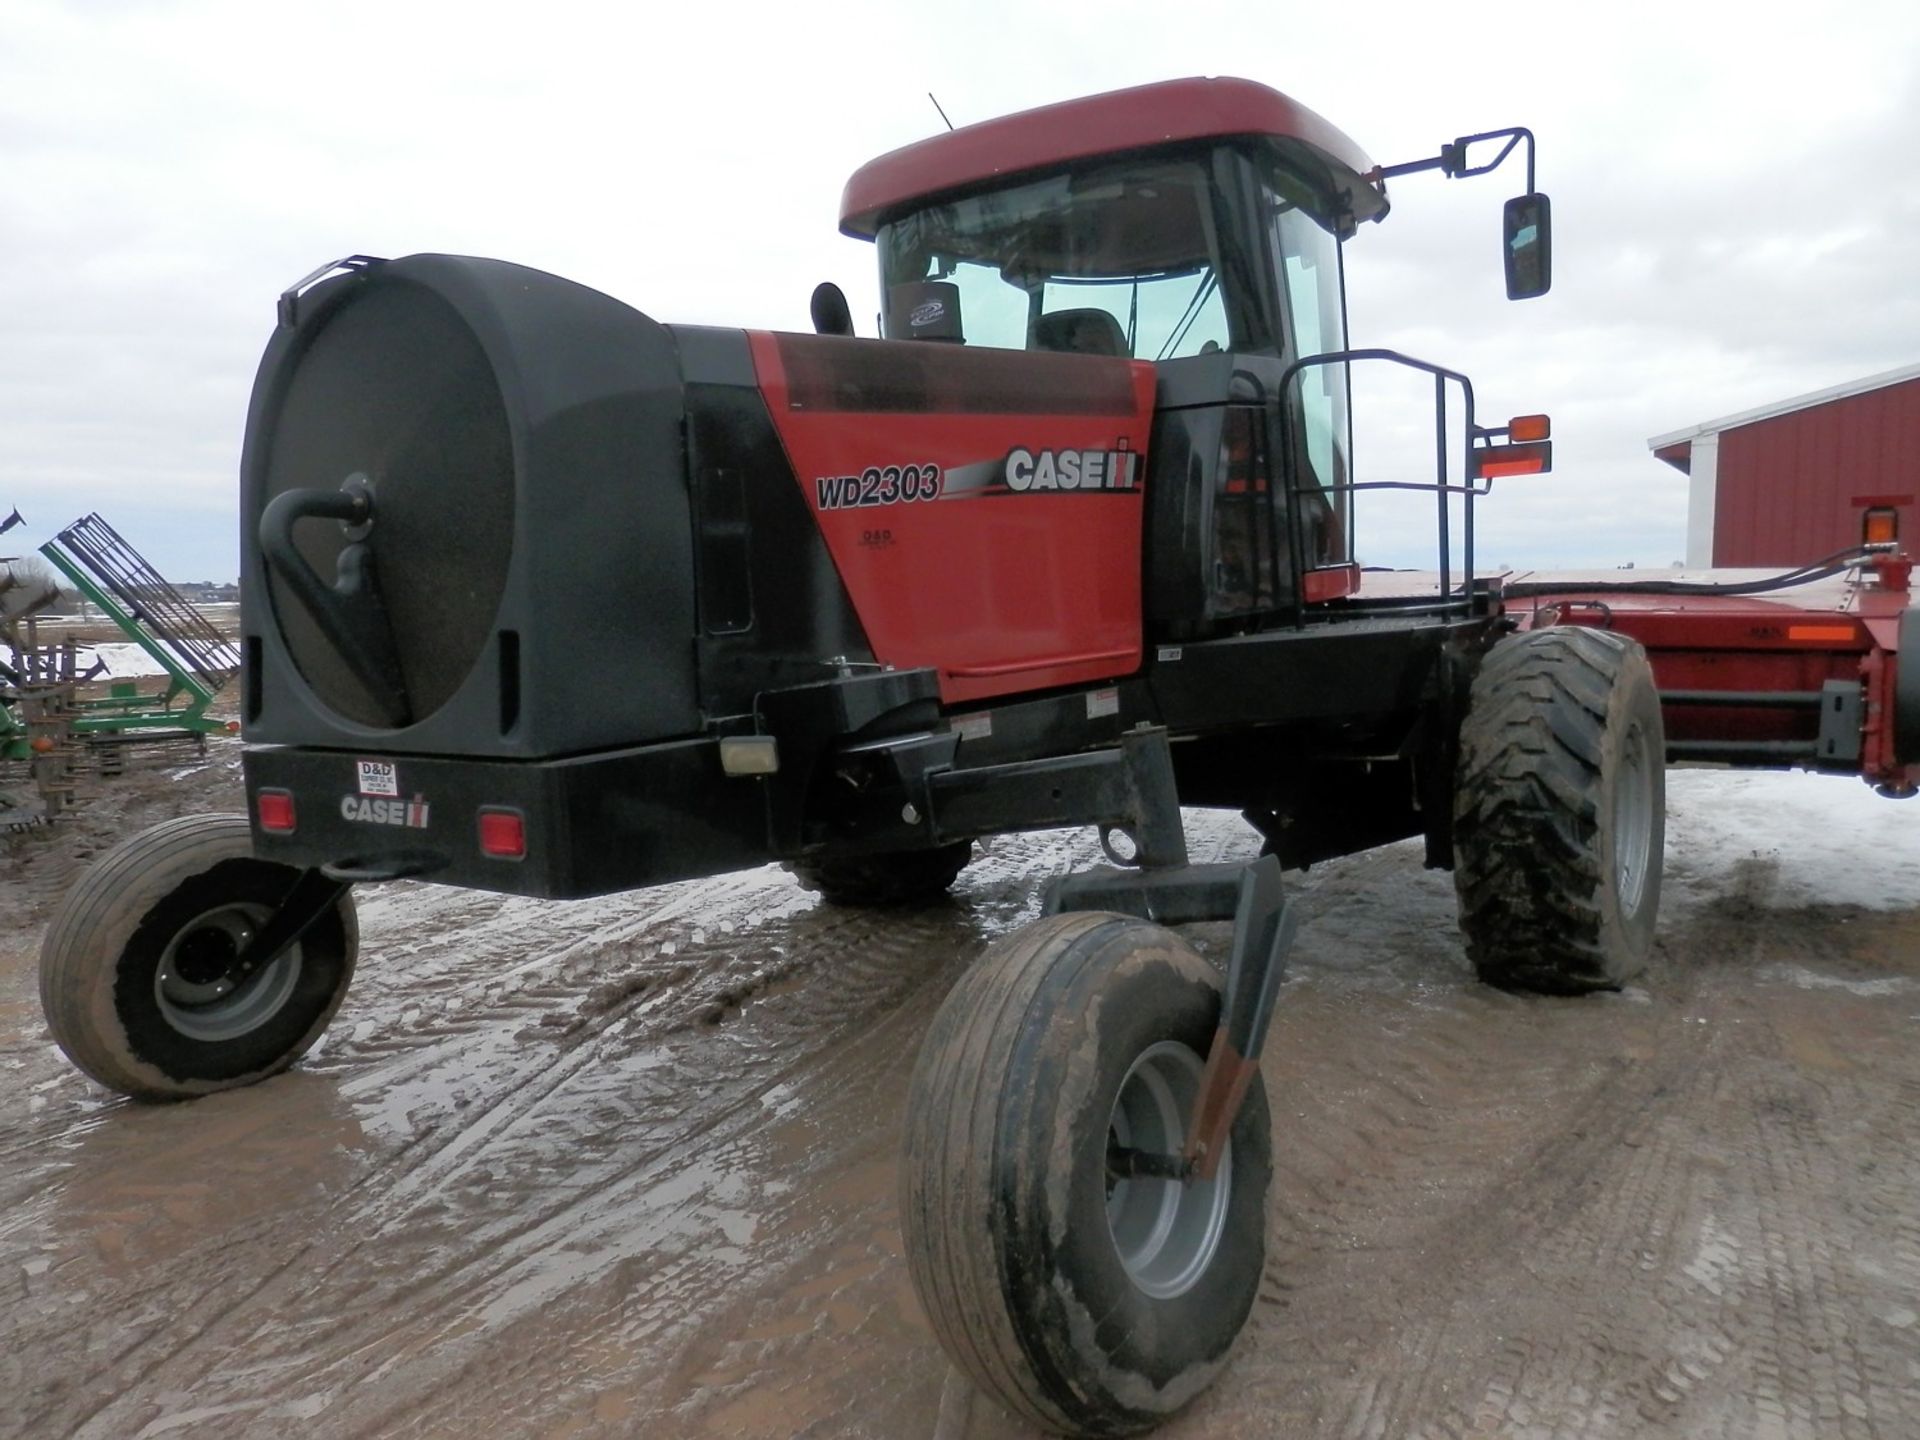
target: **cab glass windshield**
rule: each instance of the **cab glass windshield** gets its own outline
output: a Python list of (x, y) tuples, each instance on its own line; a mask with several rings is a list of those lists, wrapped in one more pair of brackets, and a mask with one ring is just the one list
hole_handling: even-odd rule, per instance
[(941, 300), (958, 310), (956, 338), (970, 345), (1101, 354), (1157, 360), (1231, 348), (1227, 312), (1221, 296), (1215, 221), (1205, 169), (1191, 161), (1143, 160), (1037, 181), (912, 212), (880, 227), (876, 238), (887, 305), (883, 326), (888, 338), (905, 338), (904, 315), (937, 285)]

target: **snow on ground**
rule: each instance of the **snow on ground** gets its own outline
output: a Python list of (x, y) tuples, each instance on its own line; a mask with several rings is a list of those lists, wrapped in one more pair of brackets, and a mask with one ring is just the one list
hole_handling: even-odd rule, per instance
[(1778, 867), (1773, 890), (1780, 905), (1851, 905), (1873, 910), (1920, 908), (1920, 800), (1898, 801), (1879, 796), (1863, 782), (1838, 775), (1673, 768), (1668, 774), (1667, 879), (1723, 895), (1736, 866), (1757, 861)]
[[(85, 676), (97, 661), (105, 666), (93, 679), (99, 680), (135, 679), (163, 675), (167, 673), (162, 665), (140, 645), (130, 642), (100, 643), (81, 648), (77, 656), (78, 673)], [(230, 664), (237, 669), (239, 662), (238, 651), (228, 647)]]
[(105, 668), (95, 679), (129, 679), (166, 674), (164, 667), (139, 645), (130, 643), (103, 643), (82, 649), (77, 658), (77, 671), (84, 675), (97, 663), (103, 663)]

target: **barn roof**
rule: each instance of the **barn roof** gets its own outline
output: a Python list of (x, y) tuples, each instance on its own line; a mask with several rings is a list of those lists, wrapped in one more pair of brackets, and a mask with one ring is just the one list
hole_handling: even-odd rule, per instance
[(1689, 471), (1692, 443), (1698, 439), (1920, 378), (1920, 364), (1914, 364), (1716, 419), (1702, 422), (1649, 439), (1647, 443), (1655, 456), (1685, 473)]

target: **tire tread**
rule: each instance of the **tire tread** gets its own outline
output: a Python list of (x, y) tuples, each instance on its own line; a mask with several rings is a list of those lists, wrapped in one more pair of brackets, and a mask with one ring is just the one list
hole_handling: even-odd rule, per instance
[[(1031, 1366), (1004, 1308), (1002, 1274), (984, 1224), (966, 1224), (936, 1213), (986, 1193), (993, 1168), (1003, 1089), (996, 1081), (1007, 1069), (1024, 1014), (1049, 974), (1045, 959), (1056, 948), (1113, 920), (1102, 914), (1070, 914), (1044, 918), (997, 943), (956, 983), (928, 1036), (910, 1089), (901, 1181), (903, 1213), (927, 1219), (906, 1225), (908, 1234), (925, 1242), (906, 1246), (910, 1273), (921, 1295), (942, 1295), (949, 1303), (925, 1306), (943, 1348), (979, 1387), (1007, 1409), (1038, 1426), (1058, 1432), (1069, 1418), (1033, 1395), (1023, 1380)], [(970, 1095), (969, 1105), (949, 1113), (938, 1108), (940, 1097)], [(978, 1244), (955, 1244), (965, 1235), (978, 1235)]]
[[(1482, 980), (1506, 988), (1566, 994), (1616, 987), (1625, 979), (1618, 938), (1610, 933), (1602, 893), (1609, 880), (1595, 836), (1601, 823), (1600, 796), (1613, 701), (1621, 687), (1652, 686), (1651, 671), (1637, 643), (1616, 633), (1580, 626), (1557, 626), (1508, 637), (1488, 653), (1473, 683), (1469, 713), (1463, 726), (1455, 808), (1456, 887), (1469, 956)], [(1664, 763), (1656, 726), (1652, 764)]]

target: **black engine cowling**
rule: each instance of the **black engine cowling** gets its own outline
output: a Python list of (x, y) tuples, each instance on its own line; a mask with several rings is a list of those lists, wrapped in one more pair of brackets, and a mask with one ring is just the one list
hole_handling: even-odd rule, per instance
[(242, 574), (249, 740), (391, 752), (543, 757), (698, 733), (694, 552), (682, 425), (686, 398), (673, 334), (640, 312), (587, 287), (506, 262), (441, 254), (362, 264), (287, 301), (255, 381), (242, 464)]

